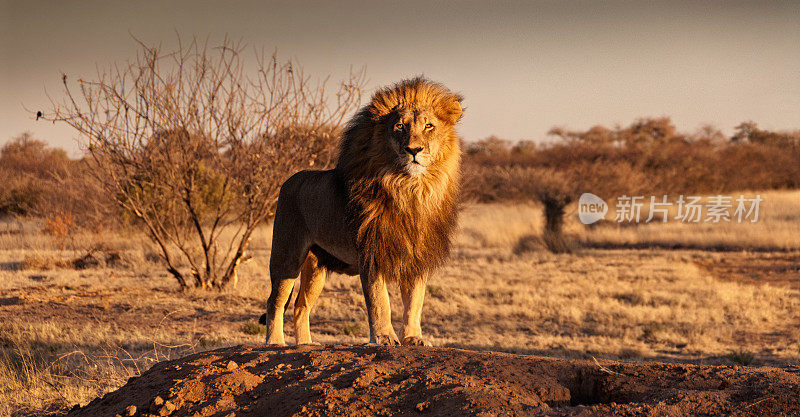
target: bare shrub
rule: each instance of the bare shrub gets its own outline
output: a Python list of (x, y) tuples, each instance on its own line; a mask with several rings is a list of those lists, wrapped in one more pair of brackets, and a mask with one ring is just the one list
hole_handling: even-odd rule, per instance
[(41, 115), (44, 120), (63, 122), (76, 129), (86, 141), (88, 168), (105, 192), (145, 228), (158, 247), (168, 270), (182, 288), (188, 288), (192, 276), (194, 285), (203, 288), (223, 288), (232, 280), (257, 225), (272, 215), (280, 185), (290, 174), (305, 168), (325, 168), (331, 163), (336, 139), (344, 117), (359, 104), (363, 75), (355, 72), (329, 93), (325, 80), (313, 82), (294, 62), (280, 63), (275, 55), (255, 54), (258, 70), (254, 75), (245, 72), (244, 45), (226, 40), (214, 48), (195, 39), (188, 46), (179, 44), (175, 50), (166, 52), (141, 43), (136, 59), (98, 72), (95, 80), (78, 79), (77, 88), (63, 76), (64, 97), (60, 102), (51, 98), (52, 110)]
[(51, 176), (42, 192), (42, 197), (28, 213), (34, 216), (46, 219), (58, 213), (71, 213), (76, 230), (89, 230), (97, 232), (117, 228), (130, 226), (123, 212), (117, 205), (116, 196), (107, 194), (101, 184), (90, 172), (89, 167), (86, 160), (71, 160), (67, 171)]
[(72, 243), (75, 226), (74, 218), (71, 212), (59, 212), (47, 218), (42, 231), (53, 238), (54, 242), (59, 250), (64, 250), (68, 243)]

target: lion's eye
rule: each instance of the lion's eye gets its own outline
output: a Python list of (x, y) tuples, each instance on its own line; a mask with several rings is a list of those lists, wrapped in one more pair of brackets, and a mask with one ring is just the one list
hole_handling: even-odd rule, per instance
[(404, 124), (402, 123), (398, 123), (394, 125), (394, 129), (399, 131), (404, 129)]
[(425, 125), (425, 130), (432, 130), (434, 129), (434, 125), (430, 123), (429, 123)]

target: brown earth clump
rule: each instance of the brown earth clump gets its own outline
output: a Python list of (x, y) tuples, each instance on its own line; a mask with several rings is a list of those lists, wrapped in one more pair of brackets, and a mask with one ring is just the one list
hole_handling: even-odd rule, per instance
[(285, 348), (256, 346), (240, 346), (199, 353), (176, 360), (158, 363), (140, 377), (132, 379), (123, 387), (70, 412), (70, 416), (120, 415), (201, 416), (334, 416), (417, 415), (457, 416), (465, 415), (620, 416), (746, 415), (755, 416), (799, 415), (800, 411), (800, 366), (786, 368), (694, 365), (650, 362), (621, 362), (560, 359), (492, 352), (480, 352), (443, 348), (367, 346), (306, 346)]

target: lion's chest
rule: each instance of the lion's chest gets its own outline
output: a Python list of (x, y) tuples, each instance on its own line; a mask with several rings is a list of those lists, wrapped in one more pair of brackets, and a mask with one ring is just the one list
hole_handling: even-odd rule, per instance
[(417, 203), (396, 204), (393, 202), (375, 201), (362, 206), (361, 223), (358, 231), (357, 244), (361, 256), (369, 267), (390, 279), (408, 279), (428, 273), (431, 269), (441, 263), (448, 253), (450, 236), (455, 223), (455, 213), (442, 207), (427, 207)]

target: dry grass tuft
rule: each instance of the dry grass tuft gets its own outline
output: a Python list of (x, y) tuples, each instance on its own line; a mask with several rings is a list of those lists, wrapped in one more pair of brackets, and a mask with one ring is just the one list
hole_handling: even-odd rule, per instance
[(66, 268), (71, 266), (70, 262), (54, 256), (45, 255), (38, 253), (32, 253), (24, 257), (21, 264), (21, 269), (28, 270), (51, 270), (57, 268)]
[(241, 332), (248, 335), (261, 335), (266, 336), (266, 326), (252, 321), (248, 321), (241, 325)]
[(756, 355), (751, 352), (740, 350), (736, 351), (733, 351), (726, 356), (726, 358), (735, 363), (746, 366), (753, 364), (755, 360)]

